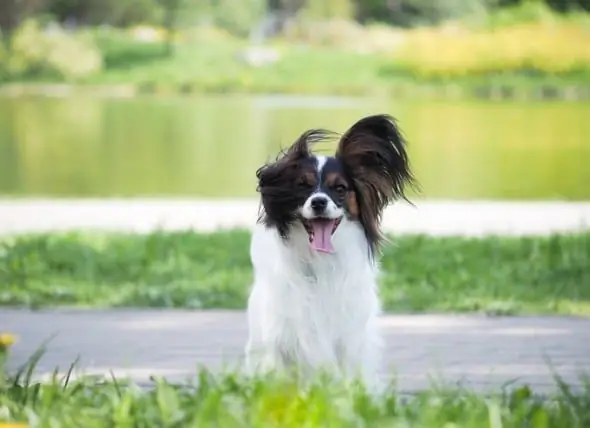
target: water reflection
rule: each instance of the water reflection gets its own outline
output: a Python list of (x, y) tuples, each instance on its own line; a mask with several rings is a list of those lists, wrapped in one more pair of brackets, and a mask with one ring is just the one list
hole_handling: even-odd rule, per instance
[[(0, 99), (0, 193), (14, 195), (85, 196), (176, 196), (227, 197), (250, 196), (254, 194), (256, 168), (283, 146), (290, 144), (305, 128), (319, 127), (342, 131), (363, 115), (388, 111), (397, 117), (410, 143), (411, 160), (422, 187), (423, 196), (432, 198), (529, 199), (588, 199), (590, 195), (590, 171), (585, 164), (590, 157), (590, 103), (487, 103), (463, 101), (430, 101), (387, 103), (382, 100), (280, 98), (281, 97), (221, 97), (109, 99), (85, 97), (61, 99)], [(334, 149), (327, 144), (322, 151)]]

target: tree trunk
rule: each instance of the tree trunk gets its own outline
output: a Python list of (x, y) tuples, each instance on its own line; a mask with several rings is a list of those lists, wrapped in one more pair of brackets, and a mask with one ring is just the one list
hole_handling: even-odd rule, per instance
[(174, 53), (174, 48), (173, 33), (176, 28), (177, 21), (180, 3), (180, 0), (168, 0), (164, 2), (165, 8), (163, 23), (164, 28), (166, 32), (165, 39), (164, 51), (164, 55), (168, 56), (172, 56)]
[(3, 42), (5, 43), (7, 48), (10, 48), (10, 40), (12, 35), (14, 31), (18, 25), (19, 20), (18, 13), (17, 0), (0, 0), (0, 29), (2, 37)]

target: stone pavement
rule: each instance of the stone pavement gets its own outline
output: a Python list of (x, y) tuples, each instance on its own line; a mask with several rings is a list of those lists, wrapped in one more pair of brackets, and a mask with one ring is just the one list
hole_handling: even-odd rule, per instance
[[(196, 372), (197, 364), (219, 369), (225, 364), (231, 369), (239, 366), (247, 332), (245, 313), (237, 311), (135, 310), (50, 310), (36, 311), (0, 309), (0, 329), (16, 333), (20, 339), (13, 349), (9, 365), (13, 368), (24, 362), (43, 341), (57, 334), (50, 343), (48, 352), (40, 364), (38, 374), (49, 373), (58, 365), (63, 372), (79, 356), (79, 365), (85, 373), (108, 374), (111, 369), (116, 376), (129, 376), (141, 383), (147, 382), (150, 375), (162, 375), (173, 381), (183, 381)], [(572, 385), (579, 385), (579, 372), (590, 372), (590, 319), (554, 317), (539, 317), (493, 318), (481, 316), (389, 315), (382, 318), (381, 323), (386, 339), (386, 364), (398, 373), (400, 390), (410, 392), (429, 386), (431, 377), (448, 382), (462, 381), (465, 385), (480, 390), (497, 389), (507, 382), (528, 383), (541, 392), (550, 392), (554, 389), (549, 364)]]
[[(75, 229), (147, 232), (156, 228), (167, 230), (191, 228), (201, 231), (210, 231), (222, 228), (251, 228), (256, 221), (258, 202), (253, 199), (214, 200), (172, 199), (143, 199), (139, 198), (119, 199), (0, 199), (0, 234), (7, 234)], [(490, 234), (515, 235), (540, 234), (578, 230), (582, 228), (590, 229), (590, 202), (541, 201), (537, 202), (415, 200), (413, 206), (406, 203), (398, 203), (387, 208), (383, 220), (383, 229), (393, 233), (422, 233), (432, 235), (461, 235), (476, 236)]]

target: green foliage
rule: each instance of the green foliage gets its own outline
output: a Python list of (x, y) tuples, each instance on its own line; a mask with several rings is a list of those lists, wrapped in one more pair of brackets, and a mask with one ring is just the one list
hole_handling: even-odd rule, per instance
[(119, 69), (123, 69), (145, 64), (162, 58), (163, 51), (162, 46), (158, 43), (148, 43), (134, 39), (125, 33), (110, 29), (98, 29), (93, 32), (93, 39), (102, 56), (105, 69), (114, 70)]
[(185, 0), (48, 0), (44, 11), (53, 14), (61, 23), (73, 18), (78, 23), (84, 25), (95, 25), (106, 24), (118, 27), (125, 27), (142, 24), (172, 28), (178, 26), (189, 28), (201, 23), (206, 22), (227, 30), (239, 36), (246, 36), (260, 22), (265, 11), (266, 0), (244, 0), (237, 2), (230, 0), (207, 0), (203, 1)]
[(496, 4), (496, 0), (445, 0), (441, 1), (421, 0), (402, 0), (394, 2), (390, 2), (382, 0), (370, 0), (366, 1), (359, 1), (357, 5), (357, 16), (363, 22), (381, 22), (406, 27), (411, 27), (421, 25), (430, 25), (437, 24), (445, 20), (454, 19), (463, 16), (468, 15), (485, 13), (493, 8)]
[(117, 26), (126, 26), (143, 23), (160, 23), (163, 15), (163, 9), (158, 0), (46, 0), (43, 11), (52, 15), (61, 22), (65, 22), (70, 19), (74, 19), (77, 23), (87, 25), (98, 25), (105, 24)]
[(306, 16), (312, 19), (328, 20), (333, 19), (350, 19), (354, 17), (355, 13), (355, 2), (351, 0), (317, 0), (315, 1), (309, 1), (305, 7), (304, 10)]
[(3, 12), (7, 17), (4, 21), (0, 20), (0, 25), (9, 26), (20, 18), (42, 14), (51, 14), (61, 23), (72, 20), (79, 25), (111, 25), (121, 27), (143, 24), (169, 27), (170, 16), (176, 16), (175, 21), (185, 27), (191, 27), (200, 22), (206, 22), (228, 30), (237, 35), (243, 36), (249, 34), (260, 22), (267, 9), (272, 6), (273, 10), (281, 10), (291, 15), (301, 13), (311, 19), (349, 19), (355, 17), (362, 22), (379, 22), (406, 27), (437, 24), (445, 20), (500, 10), (505, 6), (542, 5), (559, 12), (567, 12), (579, 10), (590, 11), (590, 0), (395, 0), (277, 0), (273, 1), (259, 0), (245, 0), (238, 2), (229, 0), (47, 0), (42, 2), (38, 0), (19, 0), (16, 7)]
[[(526, 1), (514, 5), (496, 9), (480, 17), (476, 25), (486, 28), (496, 28), (516, 26), (524, 24), (551, 24), (561, 21), (569, 16), (565, 15), (556, 14), (546, 3), (538, 1)], [(467, 22), (471, 17), (467, 16)]]
[(10, 76), (17, 76), (25, 79), (32, 78), (54, 78), (62, 80), (72, 80), (91, 75), (100, 71), (102, 67), (102, 58), (99, 51), (91, 40), (82, 36), (70, 34), (58, 28), (50, 30), (43, 30), (37, 21), (28, 20), (21, 25), (12, 37), (10, 51), (4, 53), (7, 59), (3, 63), (4, 74)]
[(547, 6), (552, 9), (559, 12), (586, 11), (590, 11), (590, 0), (500, 0), (499, 6), (518, 6), (526, 4), (541, 4)]
[[(0, 255), (0, 304), (33, 306), (60, 305), (220, 308), (243, 308), (252, 277), (248, 250), (249, 233), (235, 231), (210, 234), (197, 234), (192, 232), (154, 233), (146, 236), (128, 235), (98, 235), (60, 234), (16, 237), (4, 241)], [(590, 234), (534, 238), (432, 238), (421, 236), (397, 236), (383, 254), (381, 292), (386, 310), (426, 311), (430, 310), (586, 314), (590, 313)]]
[(374, 21), (408, 27), (439, 24), (444, 21), (460, 18), (471, 18), (475, 17), (484, 18), (490, 15), (495, 15), (495, 19), (501, 20), (507, 23), (516, 24), (546, 17), (548, 14), (553, 15), (555, 11), (562, 12), (572, 12), (582, 10), (590, 11), (590, 0), (584, 0), (446, 0), (437, 1), (427, 0), (402, 0), (394, 2), (389, 2), (385, 0), (364, 0), (357, 3), (357, 17), (364, 22), (370, 22)]
[(210, 14), (208, 17), (212, 24), (230, 32), (232, 34), (244, 37), (248, 36), (255, 27), (260, 24), (264, 16), (266, 3), (266, 0), (243, 0), (236, 2), (233, 0), (217, 0), (211, 3), (209, 10)]
[(0, 83), (4, 81), (9, 80), (10, 76), (9, 69), (7, 65), (9, 60), (9, 53), (8, 49), (4, 44), (0, 43)]
[(104, 379), (88, 376), (72, 377), (76, 368), (73, 364), (65, 375), (55, 374), (48, 382), (36, 383), (30, 376), (43, 353), (43, 348), (8, 381), (7, 389), (0, 393), (0, 422), (28, 424), (32, 426), (69, 428), (186, 427), (334, 427), (338, 427), (503, 428), (587, 428), (590, 424), (590, 383), (583, 377), (580, 389), (574, 390), (555, 375), (555, 393), (542, 397), (526, 385), (482, 395), (466, 389), (439, 386), (411, 395), (400, 393), (393, 383), (381, 394), (370, 394), (359, 381), (344, 385), (325, 374), (304, 386), (291, 376), (270, 375), (249, 377), (238, 373), (226, 372), (214, 374), (204, 369), (199, 370), (193, 381), (176, 386), (158, 377), (151, 385), (143, 388), (128, 380), (112, 378)]

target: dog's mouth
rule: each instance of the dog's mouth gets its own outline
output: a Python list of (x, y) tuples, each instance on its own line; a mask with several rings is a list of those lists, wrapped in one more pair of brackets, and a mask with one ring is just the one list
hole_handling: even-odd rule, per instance
[(334, 253), (334, 248), (332, 242), (332, 236), (337, 229), (341, 221), (341, 218), (333, 219), (319, 217), (312, 219), (302, 219), (302, 222), (308, 234), (310, 246), (316, 251), (326, 253)]

